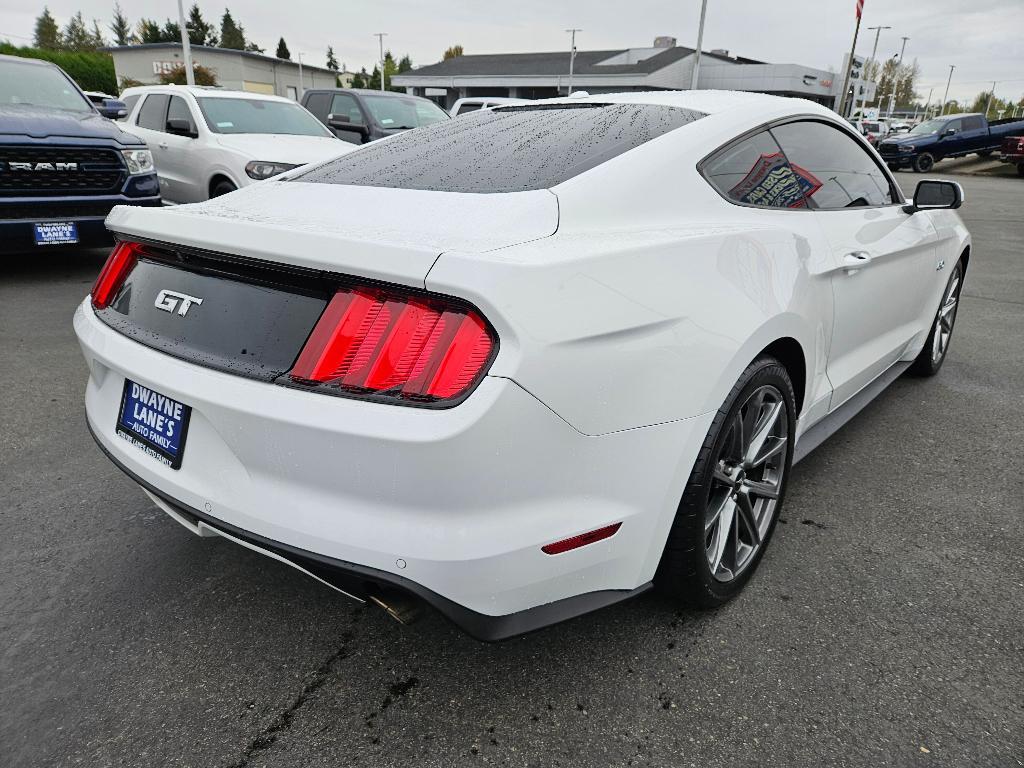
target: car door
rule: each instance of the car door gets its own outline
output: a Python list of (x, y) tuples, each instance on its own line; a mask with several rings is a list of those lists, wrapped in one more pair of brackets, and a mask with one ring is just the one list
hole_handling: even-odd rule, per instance
[(173, 201), (172, 190), (164, 163), (165, 159), (159, 145), (163, 141), (169, 95), (157, 93), (148, 93), (144, 98), (136, 117), (133, 132), (145, 141), (152, 154), (154, 164), (160, 184), (161, 196), (165, 199)]
[(966, 151), (964, 147), (963, 132), (963, 121), (960, 119), (955, 119), (947, 122), (940, 132), (938, 138), (935, 149), (937, 158), (956, 154)]
[[(207, 196), (204, 181), (199, 177), (202, 164), (196, 154), (199, 133), (196, 117), (184, 96), (174, 95), (169, 99), (163, 133), (157, 143), (156, 151), (160, 158), (158, 166), (167, 180), (166, 189), (166, 198), (177, 203), (190, 203), (205, 200)], [(188, 132), (179, 131), (171, 127), (179, 125), (179, 121), (188, 121)]]
[(332, 98), (328, 114), (348, 116), (350, 125), (354, 127), (358, 126), (360, 130), (347, 130), (328, 126), (338, 138), (350, 143), (361, 144), (368, 139), (367, 135), (368, 121), (355, 97), (347, 93), (335, 93)]
[(972, 151), (983, 150), (994, 146), (989, 134), (989, 130), (985, 121), (981, 116), (971, 116), (962, 118), (962, 129), (961, 136), (963, 143), (963, 151)]
[(800, 120), (772, 127), (771, 132), (802, 181), (808, 202), (828, 244), (834, 305), (833, 330), (826, 372), (833, 388), (830, 410), (834, 410), (901, 358), (922, 327), (922, 316), (936, 268), (936, 234), (927, 217), (909, 215), (902, 210), (902, 197), (894, 182), (868, 148), (840, 126), (824, 120)]

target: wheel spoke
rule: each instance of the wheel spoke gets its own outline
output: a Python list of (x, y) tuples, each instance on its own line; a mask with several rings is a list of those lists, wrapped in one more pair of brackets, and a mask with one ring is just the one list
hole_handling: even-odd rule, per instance
[(760, 422), (754, 431), (744, 455), (744, 460), (749, 463), (753, 463), (759, 456), (765, 444), (776, 424), (782, 411), (782, 402), (778, 401), (771, 405), (767, 414)]
[(719, 461), (714, 468), (712, 478), (720, 483), (731, 486), (733, 483), (732, 477), (725, 471), (723, 462)]
[(779, 495), (779, 490), (777, 482), (767, 481), (760, 481), (748, 479), (743, 482), (750, 494), (767, 499), (778, 499)]
[(759, 467), (769, 459), (775, 456), (785, 450), (787, 442), (787, 438), (781, 437), (770, 437), (765, 443), (760, 453), (750, 462), (751, 468)]
[(750, 535), (753, 546), (758, 546), (761, 541), (760, 533), (754, 511), (753, 504), (748, 494), (744, 492), (740, 492), (737, 496), (737, 508), (740, 514), (740, 518)]
[(736, 505), (735, 501), (730, 497), (726, 497), (726, 501), (720, 508), (717, 514), (717, 523), (712, 544), (708, 556), (711, 573), (715, 575), (721, 565), (724, 554), (732, 536)]

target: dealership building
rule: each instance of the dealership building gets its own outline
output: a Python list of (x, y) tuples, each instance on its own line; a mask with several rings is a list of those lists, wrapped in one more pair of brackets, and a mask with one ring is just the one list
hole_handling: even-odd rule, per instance
[[(214, 72), (219, 86), (229, 89), (283, 96), (298, 100), (303, 89), (335, 87), (337, 72), (325, 68), (302, 65), (302, 89), (299, 80), (299, 63), (257, 53), (224, 48), (190, 45), (193, 62)], [(125, 80), (136, 81), (146, 85), (159, 84), (159, 76), (183, 65), (182, 45), (174, 43), (157, 43), (106, 48), (113, 58), (116, 77), (119, 85)]]
[[(499, 96), (535, 99), (565, 95), (569, 86), (570, 53), (566, 52), (463, 55), (394, 76), (393, 83), (414, 94), (431, 98), (449, 109), (458, 98), (476, 96)], [(652, 47), (593, 51), (577, 51), (573, 65), (572, 89), (596, 93), (690, 88), (696, 50), (676, 45), (674, 37), (658, 37)], [(830, 72), (799, 64), (773, 64), (733, 55), (729, 51), (717, 49), (701, 54), (698, 85), (699, 89), (721, 89), (758, 92), (804, 98), (832, 107), (836, 104), (842, 87), (841, 78)]]

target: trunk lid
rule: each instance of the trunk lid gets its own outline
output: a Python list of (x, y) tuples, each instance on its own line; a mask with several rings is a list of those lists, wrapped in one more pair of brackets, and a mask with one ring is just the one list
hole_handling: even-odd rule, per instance
[(426, 275), (439, 255), (446, 251), (483, 252), (553, 235), (558, 225), (558, 208), (556, 196), (548, 190), (493, 194), (457, 193), (270, 180), (203, 203), (160, 209), (118, 206), (106, 220), (109, 230), (124, 236), (325, 271), (353, 275), (423, 288)]

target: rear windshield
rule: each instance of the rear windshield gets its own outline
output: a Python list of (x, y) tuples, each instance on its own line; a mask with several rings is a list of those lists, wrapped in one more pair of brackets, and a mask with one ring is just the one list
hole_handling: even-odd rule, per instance
[(472, 113), (465, 118), (429, 125), (364, 147), (293, 178), (305, 182), (475, 193), (491, 193), (537, 190), (552, 187), (663, 134), (703, 117), (703, 113), (674, 107), (641, 104), (517, 105)]

